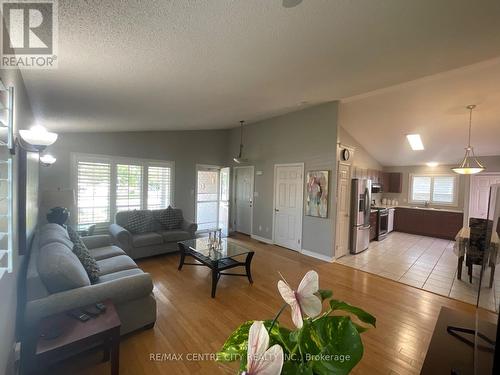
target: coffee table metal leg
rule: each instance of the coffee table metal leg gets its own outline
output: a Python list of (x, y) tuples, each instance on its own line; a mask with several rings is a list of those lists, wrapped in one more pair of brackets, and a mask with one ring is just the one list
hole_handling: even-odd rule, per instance
[(255, 252), (249, 252), (246, 258), (245, 264), (246, 274), (250, 283), (253, 284), (253, 280), (251, 274), (251, 263), (254, 253)]
[(119, 375), (119, 355), (120, 337), (119, 328), (113, 335), (111, 341), (111, 375)]
[(212, 284), (211, 297), (214, 298), (215, 298), (216, 289), (219, 276), (219, 273), (217, 269), (216, 268), (212, 268)]
[(178, 270), (181, 270), (183, 266), (185, 259), (185, 252), (183, 247), (180, 243), (179, 245), (180, 255), (180, 262), (178, 268)]

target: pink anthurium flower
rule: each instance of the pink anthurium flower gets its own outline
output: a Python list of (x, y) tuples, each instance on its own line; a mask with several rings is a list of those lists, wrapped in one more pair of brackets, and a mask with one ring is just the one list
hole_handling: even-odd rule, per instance
[(269, 335), (262, 321), (255, 321), (250, 328), (249, 333), (247, 355), (247, 371), (243, 372), (242, 375), (279, 375), (282, 369), (284, 358), (283, 350), (280, 345), (276, 344), (269, 348)]
[(308, 271), (300, 283), (297, 291), (292, 290), (290, 286), (285, 281), (281, 280), (278, 283), (278, 289), (282, 297), (292, 310), (292, 320), (295, 326), (299, 329), (301, 329), (303, 325), (303, 315), (313, 318), (319, 315), (322, 309), (322, 303), (319, 297), (315, 295), (319, 289), (318, 273), (314, 271)]

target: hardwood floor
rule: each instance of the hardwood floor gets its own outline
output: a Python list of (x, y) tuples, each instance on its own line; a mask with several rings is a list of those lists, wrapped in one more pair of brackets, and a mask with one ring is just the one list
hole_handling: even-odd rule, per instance
[[(312, 268), (320, 274), (320, 288), (332, 289), (335, 297), (361, 307), (377, 317), (377, 326), (362, 335), (365, 350), (364, 357), (352, 373), (357, 374), (419, 374), (441, 305), (471, 313), (475, 310), (472, 305), (428, 292), (339, 264), (323, 262), (279, 247), (261, 243), (238, 234), (237, 239), (256, 251), (252, 266), (254, 284), (250, 286), (246, 278), (221, 277), (215, 299), (210, 298), (211, 277), (208, 268), (203, 267), (185, 266), (181, 272), (177, 270), (179, 257), (175, 254), (151, 258), (139, 262), (140, 267), (151, 274), (154, 280), (158, 318), (155, 328), (131, 334), (122, 340), (120, 358), (121, 375), (144, 374), (235, 374), (234, 367), (229, 367), (209, 360), (187, 360), (188, 353), (214, 353), (220, 348), (232, 330), (246, 320), (272, 318), (283, 304), (276, 287), (280, 271), (291, 285), (297, 285), (303, 275)], [(100, 363), (101, 353), (84, 354), (61, 365), (51, 373), (68, 374), (109, 374), (109, 363)], [(151, 353), (175, 353), (184, 357), (180, 360), (150, 361)], [(291, 327), (290, 313), (285, 312), (280, 322)], [(481, 314), (484, 319), (495, 321), (494, 315), (482, 310)]]

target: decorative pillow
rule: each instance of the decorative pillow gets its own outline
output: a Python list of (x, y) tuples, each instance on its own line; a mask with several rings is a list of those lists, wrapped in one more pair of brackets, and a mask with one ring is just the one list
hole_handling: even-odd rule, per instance
[(164, 211), (162, 224), (166, 229), (171, 230), (176, 229), (180, 229), (181, 227), (182, 220), (183, 220), (181, 211), (173, 208), (170, 206), (165, 210)]
[(81, 239), (78, 233), (72, 228), (68, 226), (67, 229), (70, 239), (73, 243), (73, 247), (72, 252), (77, 256), (88, 275), (89, 279), (92, 283), (96, 282), (99, 278), (100, 269), (95, 258), (91, 255), (88, 249)]
[(88, 286), (91, 284), (88, 275), (76, 255), (66, 246), (59, 242), (54, 242), (41, 247), (37, 265), (38, 271), (45, 286), (50, 293), (56, 293), (72, 289)]
[(155, 220), (159, 223), (162, 229), (168, 229), (168, 218), (167, 209), (162, 209), (164, 210), (154, 210), (153, 212), (153, 216)]
[(133, 210), (133, 211), (129, 213), (128, 218), (127, 224), (125, 228), (133, 234), (147, 233), (151, 231), (152, 215), (150, 211), (142, 210), (141, 211), (137, 210)]

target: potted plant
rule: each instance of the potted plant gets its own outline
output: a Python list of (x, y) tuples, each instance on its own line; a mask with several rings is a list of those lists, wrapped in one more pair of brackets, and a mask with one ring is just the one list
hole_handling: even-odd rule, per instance
[[(293, 290), (284, 279), (278, 282), (278, 289), (285, 303), (273, 320), (245, 322), (232, 333), (217, 354), (217, 360), (223, 362), (240, 361), (240, 373), (247, 375), (269, 375), (288, 374), (315, 375), (348, 374), (362, 358), (363, 346), (360, 335), (368, 329), (367, 324), (375, 327), (376, 321), (375, 317), (359, 308), (332, 298), (332, 291), (319, 289), (319, 277), (315, 271), (309, 271), (301, 281), (297, 290)], [(291, 308), (292, 319), (295, 329), (291, 330), (279, 324), (278, 318), (287, 307)], [(345, 312), (355, 315), (364, 325), (354, 322), (349, 315), (340, 315), (336, 312)], [(326, 300), (328, 308), (322, 313), (323, 305)]]

